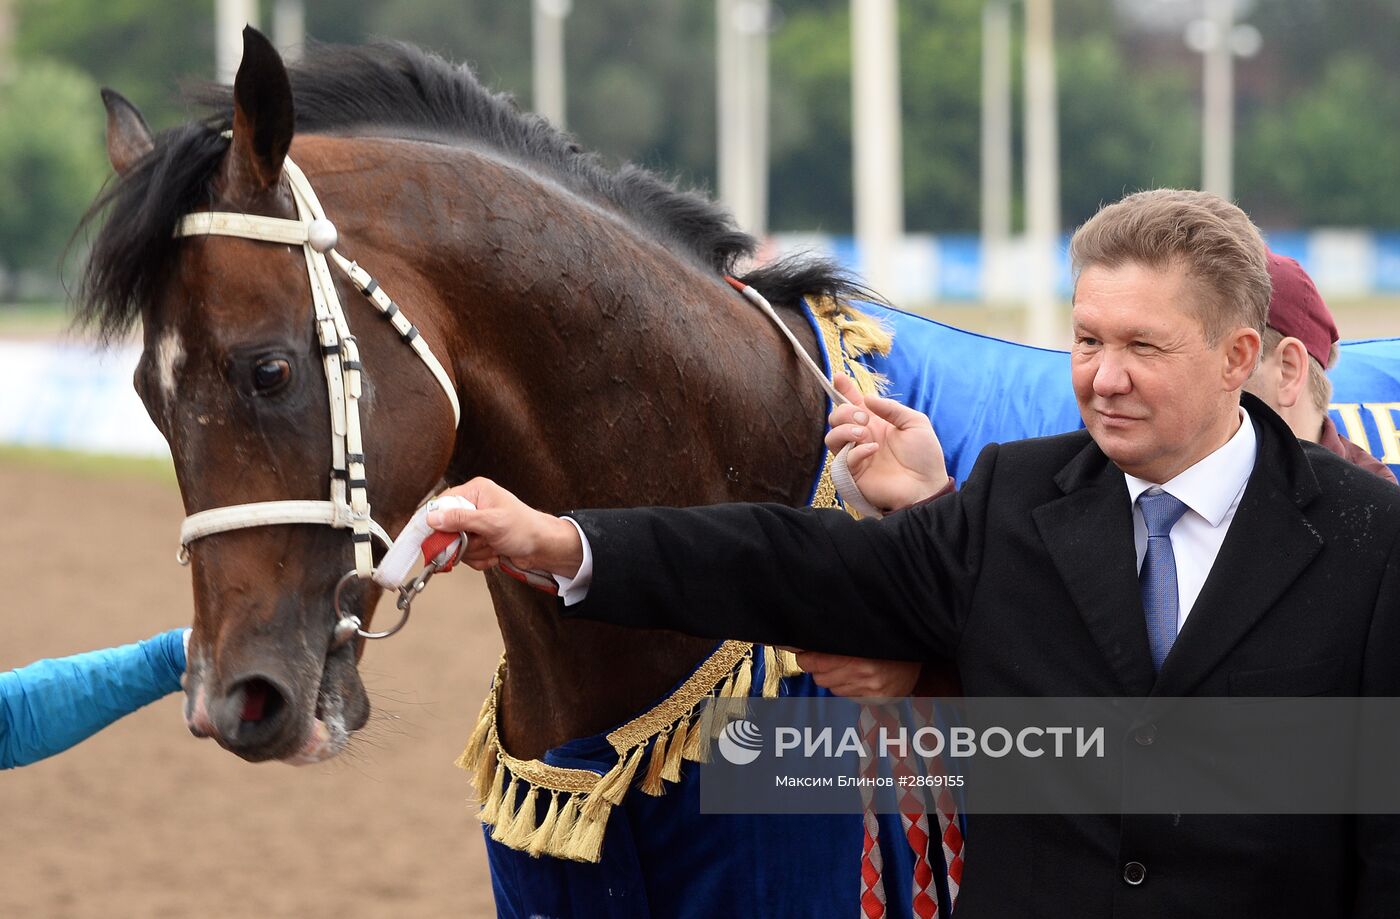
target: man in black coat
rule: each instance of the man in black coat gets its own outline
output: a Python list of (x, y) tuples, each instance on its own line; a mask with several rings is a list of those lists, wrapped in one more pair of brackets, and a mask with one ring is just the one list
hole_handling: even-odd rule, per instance
[[(1270, 290), (1262, 239), (1239, 209), (1203, 192), (1142, 192), (1104, 209), (1076, 233), (1072, 380), (1087, 430), (986, 448), (963, 489), (877, 520), (770, 505), (579, 512), (560, 519), (532, 511), (494, 484), (480, 479), (457, 489), (481, 510), (445, 514), (439, 525), (472, 533), (469, 562), (487, 568), (502, 556), (559, 575), (568, 616), (879, 658), (954, 659), (969, 696), (1141, 697), (1220, 696), (1400, 696), (1400, 490), (1317, 447), (1301, 444), (1272, 410), (1240, 390), (1258, 362)], [(1192, 815), (1002, 816), (971, 814), (958, 917), (1305, 917), (1400, 916), (1400, 819), (1390, 816), (1202, 816)], [(889, 507), (904, 503), (910, 481), (943, 482), (942, 458), (900, 449), (902, 426), (868, 419), (851, 466), (867, 495)], [(1165, 722), (1123, 737), (1125, 770), (1171, 745)]]

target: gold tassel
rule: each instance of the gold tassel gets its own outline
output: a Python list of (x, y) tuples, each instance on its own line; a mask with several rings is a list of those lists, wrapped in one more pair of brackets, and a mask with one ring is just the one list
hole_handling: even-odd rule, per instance
[(457, 763), (460, 768), (472, 770), (477, 767), (487, 746), (487, 739), (494, 725), (495, 716), (494, 691), (489, 692), (481, 708), (477, 723)]
[(620, 771), (615, 768), (604, 783), (594, 789), (593, 794), (613, 805), (620, 804), (626, 795), (635, 777), (646, 750), (646, 743), (634, 747), (625, 757), (625, 764)]
[(527, 782), (521, 782), (524, 793), (517, 810), (508, 828), (497, 841), (508, 848), (519, 851), (524, 850), (531, 835), (536, 830), (536, 787)]
[(708, 762), (707, 756), (708, 738), (712, 722), (710, 708), (706, 705), (697, 719), (690, 725), (682, 754), (685, 759), (694, 762)]
[(639, 787), (644, 793), (654, 796), (664, 795), (665, 789), (662, 779), (662, 774), (665, 764), (667, 750), (668, 732), (658, 734), (652, 746), (648, 768)]
[(600, 859), (605, 830), (610, 814), (610, 809), (596, 816), (582, 815), (575, 828), (565, 857), (581, 862), (597, 863)]
[(559, 816), (559, 792), (551, 790), (550, 795), (550, 801), (543, 820), (535, 830), (529, 835), (525, 845), (526, 851), (533, 857), (538, 857), (545, 852), (551, 841), (557, 825)]
[(739, 699), (745, 699), (749, 696), (752, 686), (752, 678), (753, 660), (750, 652), (738, 665), (735, 682), (731, 690), (732, 697)]
[(619, 784), (624, 773), (630, 767), (629, 754), (619, 753), (618, 761), (607, 772), (602, 775), (582, 805), (592, 812), (609, 800), (608, 796), (612, 788)]
[(662, 779), (667, 782), (676, 783), (681, 780), (680, 772), (683, 759), (684, 746), (687, 740), (688, 716), (680, 721), (672, 731), (661, 775)]
[(498, 771), (498, 757), (494, 749), (489, 751), (484, 751), (479, 755), (473, 778), (473, 785), (479, 801), (484, 801), (489, 794), (494, 785)]
[(892, 345), (892, 334), (873, 318), (848, 307), (833, 319), (835, 324), (842, 334), (844, 350), (850, 358), (872, 353), (884, 355), (889, 353)]
[[(704, 714), (699, 725), (699, 739), (696, 744), (694, 760), (703, 763), (710, 762), (712, 744), (715, 738), (723, 729), (727, 721), (723, 716), (725, 712), (721, 707), (724, 703), (719, 700), (713, 700), (706, 706)], [(692, 734), (697, 733), (693, 729)]]
[(799, 675), (803, 672), (794, 653), (784, 650), (777, 650), (778, 664), (778, 668), (781, 676), (787, 677)]
[(568, 858), (567, 852), (574, 836), (581, 812), (582, 798), (577, 794), (571, 794), (560, 808), (557, 821), (552, 834), (545, 842), (545, 854), (557, 857)]
[(483, 802), (480, 818), (484, 824), (494, 825), (498, 819), (502, 802), (504, 798), (504, 786), (507, 771), (503, 765), (496, 767), (496, 774), (491, 783), (491, 789)]
[(517, 780), (513, 775), (501, 798), (492, 833), (492, 838), (498, 842), (503, 842), (506, 836), (510, 832), (517, 804)]
[(764, 670), (764, 677), (761, 691), (764, 698), (776, 698), (779, 694), (781, 674), (779, 672), (779, 663), (778, 652), (772, 647), (765, 645), (762, 650)]

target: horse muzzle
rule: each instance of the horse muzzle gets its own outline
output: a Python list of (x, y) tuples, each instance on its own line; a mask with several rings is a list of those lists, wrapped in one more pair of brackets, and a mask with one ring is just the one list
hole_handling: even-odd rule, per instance
[(355, 666), (353, 644), (338, 647), (326, 660), (316, 684), (299, 692), (296, 681), (276, 667), (251, 668), (221, 682), (210, 678), (211, 669), (201, 659), (191, 669), (186, 688), (186, 722), (194, 737), (212, 738), (229, 751), (250, 762), (276, 760), (302, 765), (325, 761), (343, 751), (353, 733), (367, 723), (369, 704)]

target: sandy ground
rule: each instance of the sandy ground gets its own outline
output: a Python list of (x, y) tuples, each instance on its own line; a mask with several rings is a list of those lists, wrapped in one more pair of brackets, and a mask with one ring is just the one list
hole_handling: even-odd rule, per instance
[[(484, 583), (467, 570), (433, 583), (403, 634), (370, 646), (361, 669), (376, 709), (369, 727), (337, 761), (299, 769), (280, 764), (250, 765), (185, 731), (179, 693), (161, 700), (59, 757), (0, 776), (0, 917), (476, 917), (493, 915), (480, 830), (468, 801), (468, 776), (452, 765), (471, 728), (500, 647)], [(181, 510), (175, 486), (128, 475), (90, 476), (0, 459), (0, 585), (0, 671), (37, 659), (132, 641), (190, 621), (191, 595), (187, 572), (173, 561)]]

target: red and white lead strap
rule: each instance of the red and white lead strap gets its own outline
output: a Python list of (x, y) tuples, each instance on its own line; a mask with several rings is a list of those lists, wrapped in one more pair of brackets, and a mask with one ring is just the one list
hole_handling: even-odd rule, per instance
[[(436, 564), (435, 573), (452, 571), (460, 557), (462, 541), (467, 539), (467, 534), (438, 531), (427, 523), (427, 515), (436, 510), (473, 509), (474, 505), (462, 496), (442, 495), (427, 502), (418, 510), (400, 533), (373, 572), (374, 581), (388, 590), (395, 590), (405, 583), (420, 554), (424, 565)], [(503, 572), (533, 588), (552, 594), (558, 594), (557, 582), (545, 572), (521, 569), (503, 560), (500, 565)]]

